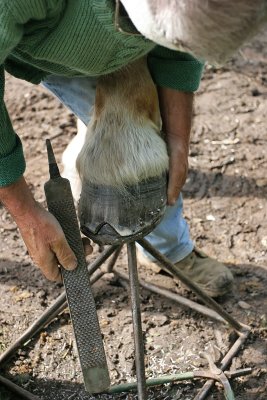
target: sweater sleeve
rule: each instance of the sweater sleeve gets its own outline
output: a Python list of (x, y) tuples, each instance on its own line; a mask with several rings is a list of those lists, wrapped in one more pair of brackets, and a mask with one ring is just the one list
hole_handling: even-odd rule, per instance
[(25, 163), (21, 141), (14, 131), (5, 105), (4, 100), (5, 81), (4, 68), (4, 63), (6, 58), (12, 50), (19, 42), (22, 36), (23, 27), (16, 23), (12, 15), (7, 7), (2, 7), (0, 15), (0, 93), (0, 187), (6, 186), (18, 180), (25, 170)]
[(189, 54), (168, 49), (157, 45), (148, 55), (148, 65), (153, 79), (156, 85), (187, 92), (193, 92), (197, 90), (199, 86), (202, 74), (204, 63), (199, 61)]
[(18, 180), (25, 170), (25, 162), (22, 147), (21, 141), (14, 131), (7, 111), (3, 100), (4, 84), (4, 70), (3, 65), (0, 68), (0, 187), (9, 185)]

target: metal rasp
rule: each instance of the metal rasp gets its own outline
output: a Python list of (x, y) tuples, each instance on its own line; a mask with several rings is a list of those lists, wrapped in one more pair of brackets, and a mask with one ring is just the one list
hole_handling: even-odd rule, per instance
[(78, 267), (72, 271), (68, 271), (63, 268), (61, 268), (68, 303), (76, 341), (78, 350), (81, 367), (83, 374), (85, 389), (90, 393), (100, 393), (109, 388), (110, 382), (105, 353), (94, 300), (91, 289), (85, 256), (73, 199), (70, 184), (68, 180), (61, 177), (54, 155), (50, 140), (46, 140), (49, 166), (50, 179), (44, 186), (47, 203), (49, 211), (54, 215), (59, 222), (63, 230), (69, 244), (76, 256), (78, 261)]

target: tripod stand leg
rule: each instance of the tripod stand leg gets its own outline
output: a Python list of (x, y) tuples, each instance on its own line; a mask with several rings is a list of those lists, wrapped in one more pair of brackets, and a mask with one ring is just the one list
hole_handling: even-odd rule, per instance
[(130, 282), (131, 298), (133, 321), (134, 338), (135, 348), (136, 374), (137, 376), (138, 398), (140, 400), (147, 400), (146, 385), (145, 373), (144, 356), (144, 349), (142, 329), (141, 321), (140, 300), (139, 286), (137, 268), (136, 251), (135, 242), (127, 244), (129, 273)]
[(191, 290), (209, 307), (210, 307), (214, 310), (226, 321), (235, 329), (238, 334), (249, 331), (249, 327), (244, 325), (240, 323), (235, 319), (228, 313), (214, 300), (209, 296), (193, 282), (179, 270), (174, 268), (174, 264), (170, 262), (167, 258), (154, 248), (146, 239), (141, 239), (137, 242), (147, 251), (168, 270), (172, 275), (176, 276)]

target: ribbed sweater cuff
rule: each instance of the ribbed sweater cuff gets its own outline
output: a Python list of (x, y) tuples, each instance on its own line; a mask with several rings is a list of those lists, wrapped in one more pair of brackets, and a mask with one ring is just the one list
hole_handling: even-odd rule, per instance
[(18, 136), (16, 138), (16, 145), (11, 153), (4, 157), (0, 158), (0, 187), (7, 186), (17, 181), (23, 174), (25, 170), (26, 166), (21, 142)]
[(156, 85), (187, 92), (193, 92), (197, 90), (199, 86), (203, 70), (204, 64), (187, 54), (164, 49), (164, 51), (151, 52), (148, 57), (148, 65), (153, 79)]

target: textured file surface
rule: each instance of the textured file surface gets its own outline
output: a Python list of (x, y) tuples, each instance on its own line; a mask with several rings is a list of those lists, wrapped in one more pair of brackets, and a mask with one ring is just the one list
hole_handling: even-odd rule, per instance
[[(69, 183), (65, 178), (56, 178), (46, 183), (45, 188), (46, 197), (49, 211), (57, 218), (64, 232), (68, 242), (75, 254), (78, 260), (78, 267), (73, 271), (68, 271), (62, 268), (62, 273), (75, 336), (81, 365), (84, 375), (84, 381), (87, 390), (92, 393), (99, 393), (109, 387), (109, 377), (104, 349), (94, 300), (91, 289), (88, 272), (75, 209)], [(92, 377), (94, 382), (90, 382)]]

